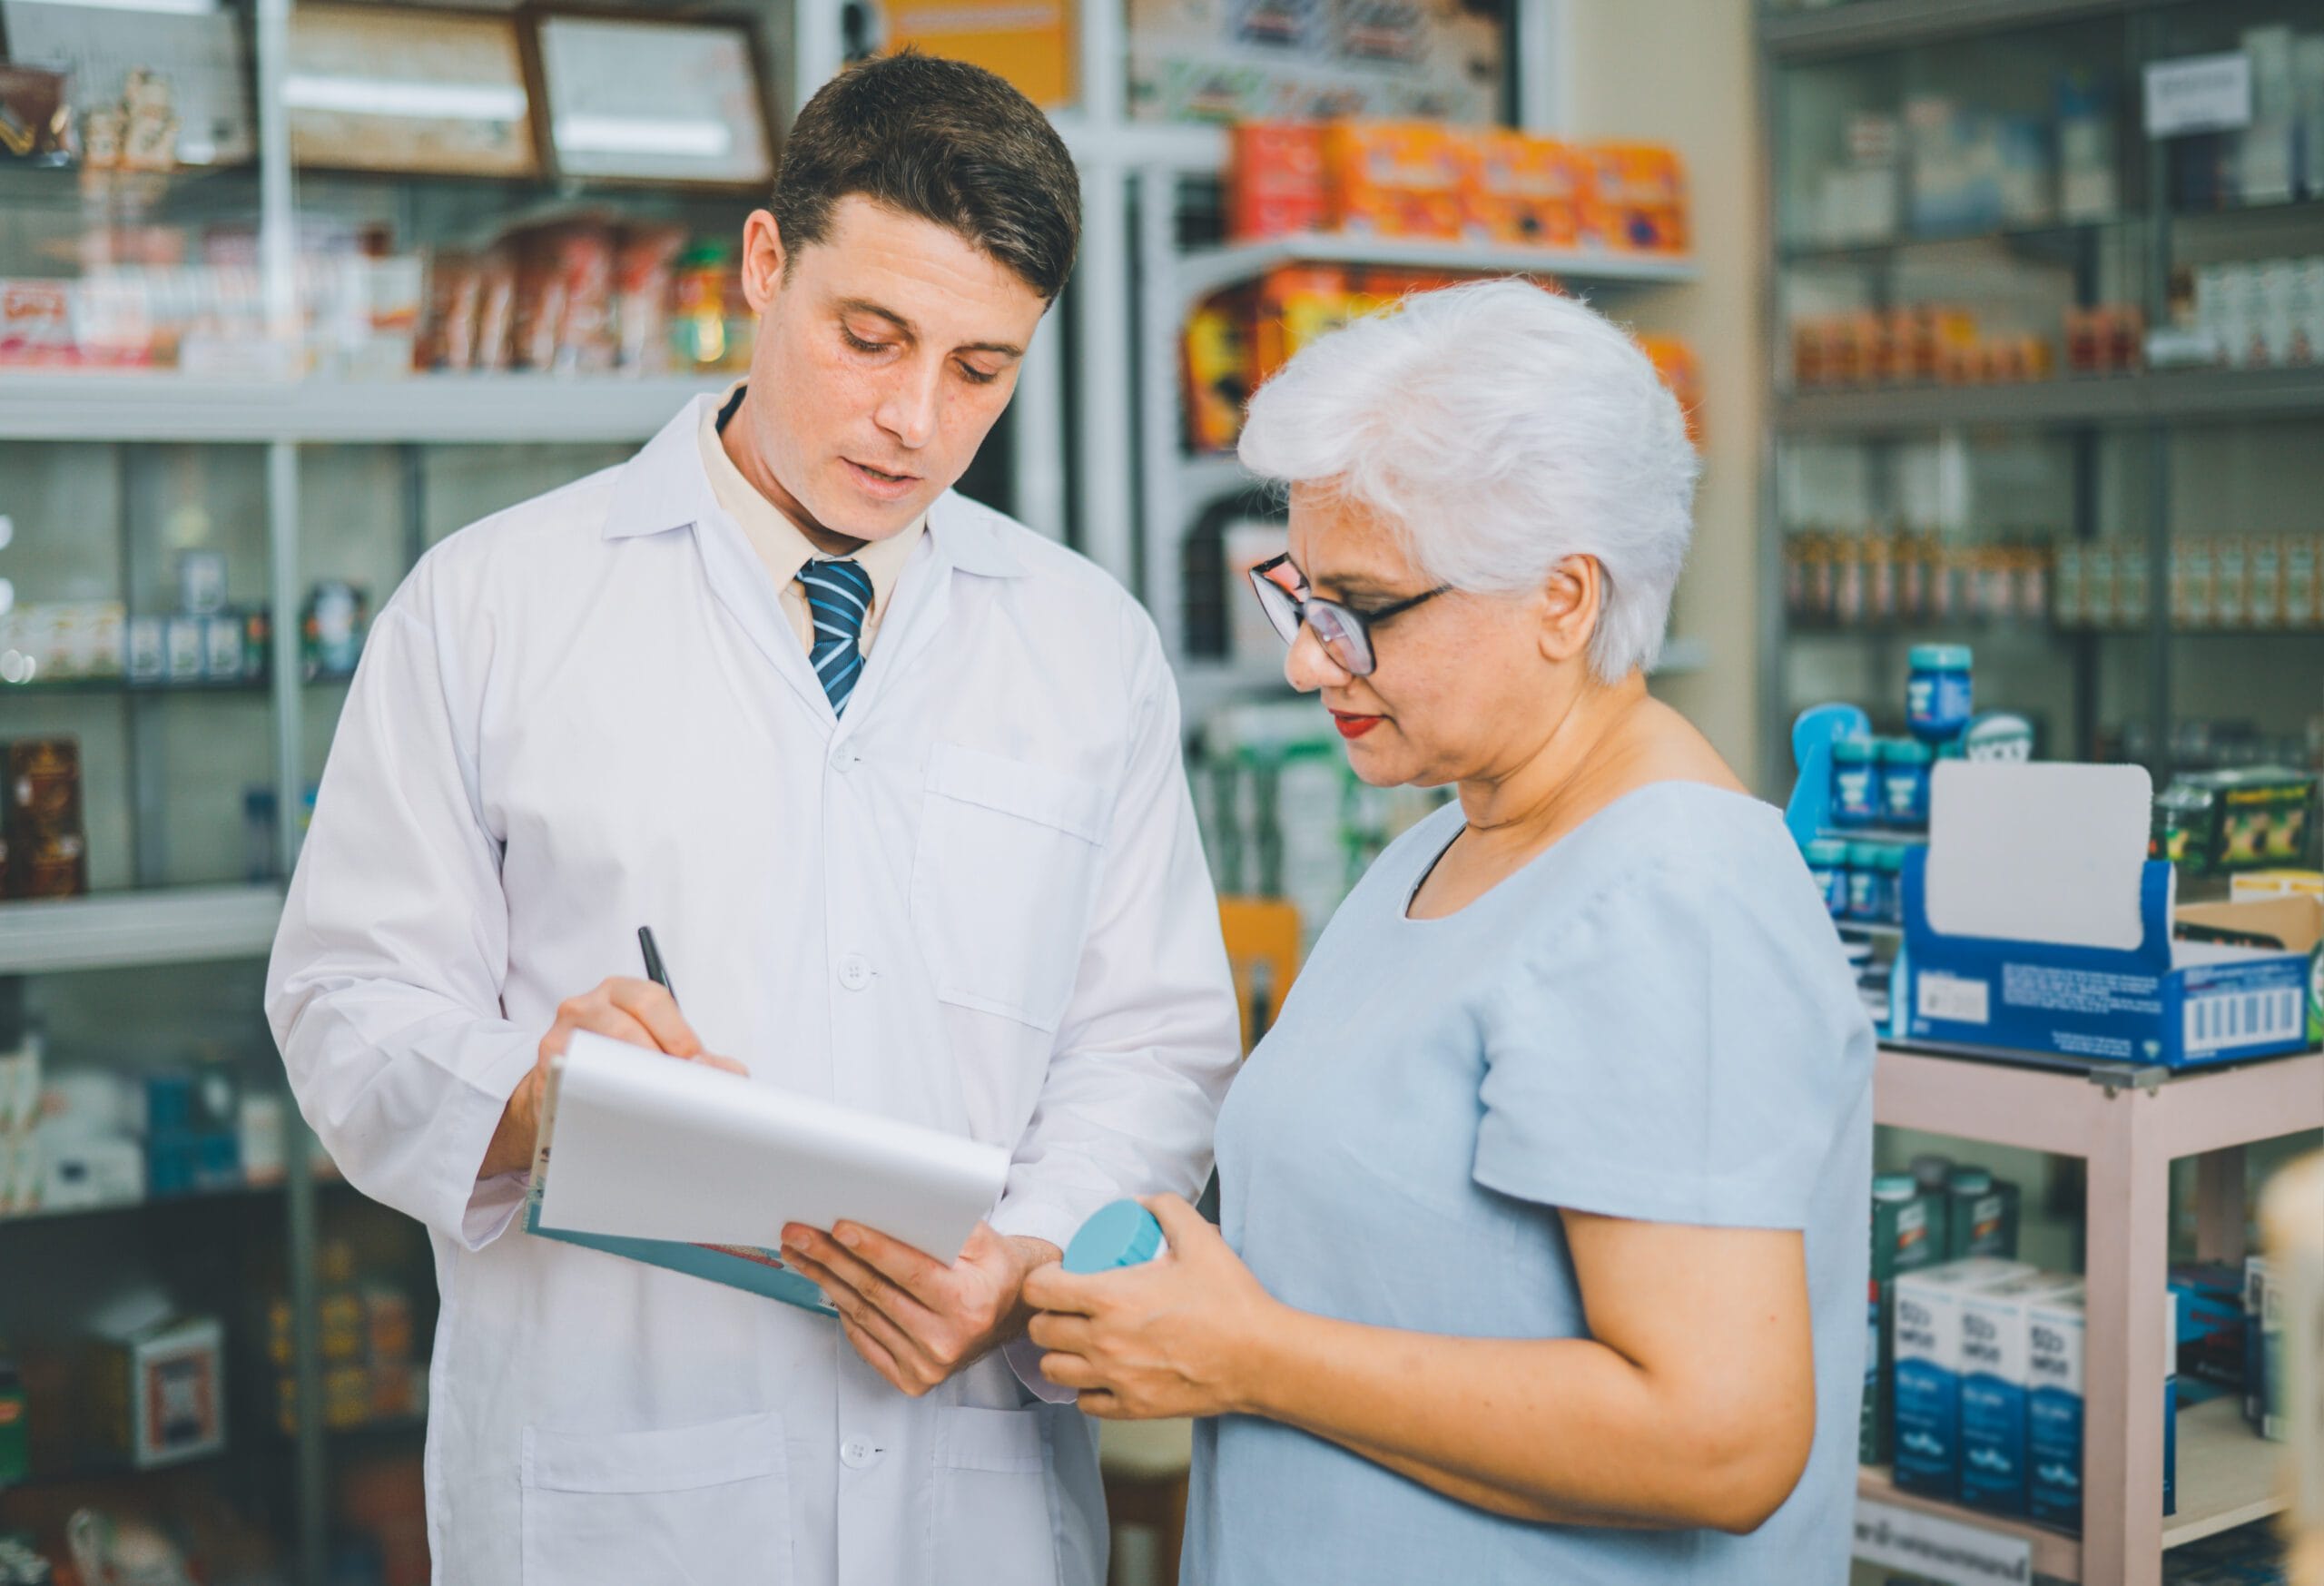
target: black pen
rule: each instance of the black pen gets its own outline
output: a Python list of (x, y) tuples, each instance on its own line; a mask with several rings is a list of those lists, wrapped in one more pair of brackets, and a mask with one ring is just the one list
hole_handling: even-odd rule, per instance
[(646, 973), (650, 980), (661, 987), (671, 995), (674, 1005), (676, 1001), (675, 994), (659, 953), (650, 927), (641, 926), (637, 933)]

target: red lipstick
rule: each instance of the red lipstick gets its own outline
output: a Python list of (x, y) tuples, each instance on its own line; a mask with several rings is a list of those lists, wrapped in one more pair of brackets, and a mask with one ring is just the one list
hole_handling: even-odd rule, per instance
[(1376, 715), (1360, 715), (1331, 712), (1335, 726), (1344, 738), (1351, 740), (1361, 737), (1381, 724), (1385, 718)]

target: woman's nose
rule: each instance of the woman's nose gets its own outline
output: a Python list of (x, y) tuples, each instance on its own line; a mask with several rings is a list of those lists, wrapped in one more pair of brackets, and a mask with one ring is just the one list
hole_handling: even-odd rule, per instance
[(1315, 692), (1325, 686), (1346, 682), (1351, 675), (1333, 660), (1311, 626), (1303, 623), (1295, 636), (1286, 657), (1285, 671), (1287, 681), (1297, 690), (1304, 693)]

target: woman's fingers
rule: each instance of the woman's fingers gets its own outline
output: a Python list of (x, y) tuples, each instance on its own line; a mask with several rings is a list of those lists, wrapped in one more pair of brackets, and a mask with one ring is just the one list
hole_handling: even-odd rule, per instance
[(1028, 1335), (1031, 1341), (1046, 1349), (1062, 1350), (1078, 1355), (1087, 1353), (1094, 1331), (1092, 1323), (1087, 1317), (1043, 1312), (1036, 1315), (1028, 1325)]

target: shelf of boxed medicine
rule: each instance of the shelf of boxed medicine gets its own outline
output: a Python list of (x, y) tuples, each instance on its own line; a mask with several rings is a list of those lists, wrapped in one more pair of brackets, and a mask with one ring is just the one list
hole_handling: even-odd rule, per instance
[(1685, 255), (1536, 249), (1451, 240), (1385, 237), (1315, 232), (1187, 252), (1177, 261), (1177, 287), (1180, 317), (1213, 292), (1292, 262), (1338, 263), (1476, 274), (1537, 273), (1572, 282), (1661, 284), (1692, 281), (1699, 272), (1692, 259)]
[(421, 375), (369, 381), (241, 379), (102, 373), (27, 374), (0, 375), (0, 440), (260, 443), (280, 440), (316, 443), (634, 443), (651, 438), (694, 395), (722, 389), (729, 379), (577, 377), (530, 374)]
[(282, 907), (281, 892), (274, 885), (232, 885), (164, 889), (0, 904), (0, 976), (263, 957), (270, 952)]
[(1887, 49), (2110, 15), (2152, 8), (2159, 0), (1858, 0), (1856, 4), (1769, 13), (1759, 23), (1760, 38), (1769, 54), (1779, 61), (1788, 61)]
[[(2278, 1485), (2280, 1445), (2255, 1436), (2232, 1399), (2220, 1398), (2178, 1412), (2176, 1432), (2178, 1472), (2176, 1512), (2164, 1520), (2161, 1545), (2166, 1551), (2270, 1517), (2286, 1507)], [(2040, 1575), (2071, 1582), (2084, 1580), (2080, 1539), (2034, 1523), (1974, 1510), (1896, 1488), (1887, 1466), (1860, 1468), (1858, 1498), (1924, 1513), (2024, 1542), (2031, 1547), (2033, 1570)]]
[(2162, 1552), (2274, 1514), (2284, 1506), (2276, 1484), (2279, 1445), (2260, 1439), (2241, 1423), (2240, 1404), (2223, 1398), (2177, 1414), (2176, 1512), (2162, 1514), (2162, 1419), (2143, 1410), (2163, 1401), (2164, 1308), (2134, 1304), (2132, 1295), (2166, 1293), (2171, 1163), (2179, 1157), (2202, 1157), (2200, 1253), (2204, 1260), (2240, 1261), (2244, 1213), (2240, 1147), (2324, 1127), (2324, 1051), (2188, 1070), (1928, 1050), (1887, 1043), (1877, 1055), (1874, 1088), (1875, 1122), (1957, 1138), (2081, 1157), (2087, 1163), (2083, 1523), (2079, 1539), (2005, 1516), (1896, 1491), (1883, 1467), (1860, 1471), (1859, 1499), (1916, 1510), (2031, 1543), (2038, 1573), (2110, 1586), (2159, 1586)]
[(2132, 373), (1999, 383), (1831, 389), (1786, 395), (1777, 401), (1777, 429), (1792, 435), (1860, 435), (1953, 428), (2107, 425), (2170, 420), (2192, 421), (2303, 417), (2324, 414), (2324, 365), (2299, 368)]

